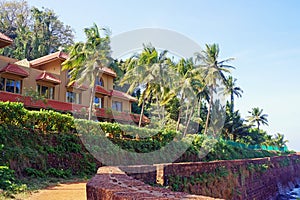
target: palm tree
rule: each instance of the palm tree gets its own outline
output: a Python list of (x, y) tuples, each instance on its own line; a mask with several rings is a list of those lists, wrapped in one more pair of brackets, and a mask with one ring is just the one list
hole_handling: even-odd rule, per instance
[[(84, 29), (87, 40), (85, 43), (79, 42), (72, 46), (69, 54), (69, 58), (63, 63), (63, 70), (70, 70), (70, 81), (69, 85), (73, 84), (75, 81), (79, 84), (83, 84), (87, 80), (91, 88), (91, 93), (89, 107), (89, 113), (88, 118), (90, 121), (92, 117), (93, 103), (95, 94), (96, 78), (100, 76), (102, 72), (102, 68), (105, 66), (109, 66), (109, 64), (112, 59), (110, 55), (111, 54), (110, 45), (110, 41), (109, 34), (107, 30), (103, 28), (99, 29), (95, 23), (92, 27)], [(100, 31), (104, 31), (104, 37), (101, 38)]]
[(120, 82), (121, 87), (125, 84), (131, 84), (127, 92), (131, 93), (138, 87), (144, 87), (139, 99), (139, 105), (142, 105), (141, 113), (139, 123), (140, 128), (142, 121), (142, 117), (144, 113), (145, 102), (151, 94), (153, 90), (159, 89), (153, 85), (161, 83), (162, 70), (166, 71), (164, 68), (168, 66), (168, 60), (166, 56), (167, 52), (168, 51), (164, 51), (159, 54), (156, 49), (150, 45), (144, 45), (143, 51), (139, 54), (133, 56), (127, 60), (124, 64), (126, 69), (126, 73)]
[(234, 111), (234, 96), (237, 96), (238, 98), (242, 96), (243, 90), (239, 87), (236, 86), (236, 83), (237, 79), (235, 79), (231, 76), (230, 75), (227, 79), (226, 86), (226, 93), (230, 95), (230, 103), (231, 103), (230, 105), (231, 113), (235, 112)]
[(248, 135), (250, 126), (245, 125), (244, 123), (244, 119), (242, 119), (240, 114), (239, 111), (237, 111), (231, 112), (231, 107), (227, 101), (226, 110), (226, 118), (224, 124), (223, 130), (222, 131), (225, 139), (230, 139), (234, 141), (235, 141), (239, 138), (242, 138)]
[(276, 145), (277, 146), (280, 148), (284, 148), (289, 141), (288, 140), (284, 140), (284, 135), (279, 133), (278, 133), (275, 135), (274, 142)]
[(193, 92), (192, 89), (191, 83), (193, 78), (193, 74), (192, 71), (194, 68), (194, 64), (192, 60), (193, 59), (181, 59), (177, 64), (173, 66), (173, 67), (178, 74), (178, 80), (176, 80), (177, 84), (178, 84), (175, 89), (179, 97), (180, 95), (180, 104), (177, 122), (176, 129), (177, 130), (179, 130), (179, 128), (182, 112), (184, 101), (187, 97), (192, 96), (190, 93)]
[(204, 134), (207, 134), (208, 126), (211, 112), (212, 106), (214, 102), (213, 95), (214, 92), (216, 92), (216, 88), (218, 85), (219, 81), (225, 85), (226, 85), (226, 77), (223, 73), (230, 73), (230, 68), (234, 68), (233, 66), (227, 65), (225, 64), (228, 62), (234, 59), (232, 58), (227, 59), (220, 61), (218, 60), (219, 54), (219, 45), (215, 44), (210, 45), (206, 44), (206, 50), (201, 51), (200, 53), (196, 53), (196, 60), (201, 62), (197, 70), (203, 71), (202, 72), (204, 77), (204, 80), (208, 88), (210, 96), (208, 108), (208, 112), (206, 120)]
[(247, 121), (251, 124), (252, 124), (256, 123), (257, 125), (257, 129), (259, 130), (261, 124), (264, 125), (268, 125), (268, 121), (267, 119), (268, 115), (267, 114), (263, 114), (263, 109), (261, 109), (257, 107), (256, 108), (252, 108), (252, 111), (248, 111), (249, 115), (250, 113), (251, 115), (247, 117)]

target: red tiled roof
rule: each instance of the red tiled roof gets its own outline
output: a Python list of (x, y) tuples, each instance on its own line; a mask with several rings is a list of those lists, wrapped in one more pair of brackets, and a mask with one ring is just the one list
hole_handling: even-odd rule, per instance
[(27, 77), (29, 74), (28, 72), (24, 70), (20, 67), (18, 65), (12, 64), (8, 64), (8, 65), (0, 70), (0, 73), (8, 73), (18, 75), (23, 77)]
[(44, 71), (44, 72), (39, 75), (36, 79), (37, 81), (40, 80), (41, 80), (54, 83), (55, 84), (60, 84), (61, 82), (61, 80), (60, 80), (53, 75)]
[[(69, 55), (63, 52), (59, 51), (54, 53), (53, 53), (36, 59), (31, 61), (30, 62), (31, 66), (34, 67), (39, 66), (46, 63), (57, 59), (64, 60), (68, 59)], [(114, 77), (117, 77), (116, 73), (111, 69), (107, 67), (103, 67), (102, 69), (103, 73)]]
[(82, 90), (87, 90), (89, 87), (87, 85), (83, 84), (79, 85), (78, 83), (74, 82), (70, 85), (66, 85), (66, 87), (70, 87)]
[(66, 53), (60, 51), (53, 53), (36, 59), (31, 61), (30, 62), (31, 66), (34, 67), (39, 66), (43, 64), (47, 63), (51, 61), (59, 59), (61, 60), (65, 60), (69, 57), (68, 56)]
[(12, 43), (14, 41), (12, 39), (0, 32), (0, 39), (5, 40)]
[(116, 90), (111, 90), (110, 94), (111, 96), (120, 98), (125, 99), (127, 100), (136, 102), (138, 100), (134, 97), (133, 97), (130, 95), (126, 93)]
[(110, 92), (106, 90), (101, 86), (97, 85), (95, 89), (96, 93), (99, 93), (110, 96)]
[(0, 48), (4, 47), (12, 43), (14, 41), (12, 39), (0, 32)]
[(116, 73), (111, 69), (107, 67), (103, 67), (102, 69), (103, 73), (107, 74), (114, 77), (117, 77)]

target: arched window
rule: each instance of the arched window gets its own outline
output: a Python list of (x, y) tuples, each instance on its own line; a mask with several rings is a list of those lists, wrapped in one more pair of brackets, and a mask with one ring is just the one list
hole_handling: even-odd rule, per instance
[(95, 96), (94, 99), (94, 106), (97, 108), (103, 108), (104, 99), (100, 97)]
[(97, 78), (96, 82), (96, 86), (97, 85), (104, 87), (104, 82), (102, 78)]

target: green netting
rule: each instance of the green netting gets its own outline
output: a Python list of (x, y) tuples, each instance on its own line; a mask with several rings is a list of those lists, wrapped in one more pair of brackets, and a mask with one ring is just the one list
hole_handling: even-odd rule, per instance
[(238, 147), (241, 148), (246, 148), (255, 150), (259, 149), (271, 151), (280, 151), (284, 152), (288, 151), (288, 150), (287, 146), (285, 146), (281, 148), (280, 148), (276, 146), (257, 145), (249, 145), (241, 143), (236, 142), (229, 140), (224, 140), (226, 143), (232, 146)]

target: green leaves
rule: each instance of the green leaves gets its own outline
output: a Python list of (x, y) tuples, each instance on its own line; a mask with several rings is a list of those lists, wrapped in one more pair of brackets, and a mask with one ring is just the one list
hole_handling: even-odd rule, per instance
[(29, 60), (35, 59), (49, 54), (53, 52), (58, 51), (61, 47), (66, 48), (72, 44), (73, 44), (74, 35), (71, 27), (66, 25), (61, 21), (58, 18), (54, 11), (46, 8), (39, 9), (34, 7), (30, 7), (26, 1), (5, 1), (0, 3), (0, 16), (1, 20), (0, 25), (0, 31), (13, 39), (15, 43), (5, 48), (0, 50), (1, 54), (21, 60), (25, 58)]
[(257, 125), (258, 130), (260, 127), (260, 125), (267, 125), (268, 127), (268, 122), (267, 118), (268, 116), (267, 114), (263, 114), (263, 109), (261, 109), (257, 107), (254, 108), (253, 107), (251, 111), (248, 111), (249, 115), (250, 113), (251, 115), (247, 117), (247, 120), (252, 126), (255, 122)]

